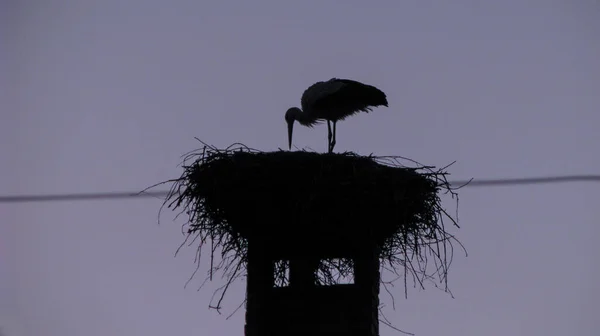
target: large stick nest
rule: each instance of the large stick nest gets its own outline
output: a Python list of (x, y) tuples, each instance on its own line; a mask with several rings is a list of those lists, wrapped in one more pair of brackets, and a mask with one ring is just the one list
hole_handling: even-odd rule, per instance
[[(188, 238), (200, 241), (199, 249), (207, 243), (211, 243), (211, 267), (209, 274), (218, 269), (225, 271), (228, 275), (227, 287), (235, 278), (244, 275), (248, 242), (256, 241), (267, 245), (274, 260), (311, 256), (326, 260), (319, 269), (319, 281), (324, 284), (335, 282), (335, 276), (343, 276), (351, 272), (353, 262), (332, 262), (333, 258), (347, 257), (364, 247), (374, 245), (379, 248), (382, 266), (396, 273), (401, 269), (421, 285), (434, 274), (445, 284), (449, 259), (447, 254), (454, 238), (444, 227), (444, 219), (448, 219), (458, 228), (456, 221), (442, 208), (439, 192), (448, 192), (456, 196), (446, 179), (445, 168), (436, 170), (407, 159), (416, 167), (402, 166), (400, 157), (361, 156), (353, 153), (325, 154), (303, 151), (290, 152), (286, 151), (262, 152), (237, 144), (221, 150), (203, 143), (204, 147), (185, 156), (182, 176), (176, 179), (164, 205), (184, 212), (189, 216), (186, 225)], [(213, 254), (220, 248), (222, 260), (216, 267), (213, 262)], [(285, 272), (276, 272), (276, 283), (286, 284)], [(433, 256), (434, 265), (432, 274), (427, 272), (428, 259)]]

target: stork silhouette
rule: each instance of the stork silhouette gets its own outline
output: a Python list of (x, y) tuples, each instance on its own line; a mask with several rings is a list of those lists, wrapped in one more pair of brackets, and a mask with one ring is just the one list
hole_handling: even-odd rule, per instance
[(297, 107), (291, 107), (286, 112), (285, 117), (288, 127), (288, 135), (289, 147), (291, 150), (294, 121), (306, 127), (312, 127), (324, 120), (327, 120), (328, 130), (328, 153), (332, 153), (336, 143), (336, 123), (346, 118), (359, 112), (370, 112), (373, 107), (382, 106), (388, 107), (388, 102), (385, 93), (373, 86), (356, 81), (347, 79), (332, 78), (328, 81), (317, 82), (305, 90), (301, 98), (301, 109)]

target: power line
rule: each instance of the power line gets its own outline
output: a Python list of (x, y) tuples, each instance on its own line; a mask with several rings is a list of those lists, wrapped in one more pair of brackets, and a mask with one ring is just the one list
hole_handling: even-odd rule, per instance
[[(0, 203), (14, 203), (37, 202), (60, 201), (106, 200), (142, 198), (155, 198), (166, 197), (169, 192), (165, 190), (161, 191), (131, 192), (110, 192), (88, 193), (55, 194), (39, 195), (14, 195), (0, 196)], [(525, 178), (501, 179), (491, 179), (456, 181), (450, 181), (451, 186), (458, 187), (465, 185), (467, 187), (515, 186), (517, 185), (540, 184), (568, 183), (577, 182), (600, 182), (600, 175), (572, 175), (568, 176), (558, 176)]]

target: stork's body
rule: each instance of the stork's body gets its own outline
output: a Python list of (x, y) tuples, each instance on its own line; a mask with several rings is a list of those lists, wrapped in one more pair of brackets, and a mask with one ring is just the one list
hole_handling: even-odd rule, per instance
[(328, 81), (315, 83), (304, 92), (301, 99), (301, 104), (302, 110), (297, 107), (293, 107), (288, 110), (285, 115), (286, 122), (288, 123), (288, 132), (289, 146), (291, 150), (293, 126), (294, 121), (299, 122), (302, 126), (312, 127), (324, 120), (327, 120), (328, 130), (328, 152), (331, 153), (336, 143), (336, 122), (346, 118), (359, 112), (370, 112), (373, 107), (382, 106), (388, 106), (386, 95), (380, 90), (373, 86), (364, 84), (353, 80), (332, 78)]

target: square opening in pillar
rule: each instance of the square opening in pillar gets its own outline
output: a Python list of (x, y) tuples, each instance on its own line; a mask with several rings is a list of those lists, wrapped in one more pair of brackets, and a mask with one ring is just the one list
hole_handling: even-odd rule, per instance
[(352, 259), (346, 258), (333, 258), (321, 260), (317, 275), (320, 284), (325, 285), (354, 284), (354, 271)]
[(290, 271), (289, 260), (276, 260), (274, 264), (274, 287), (288, 287), (290, 284)]

